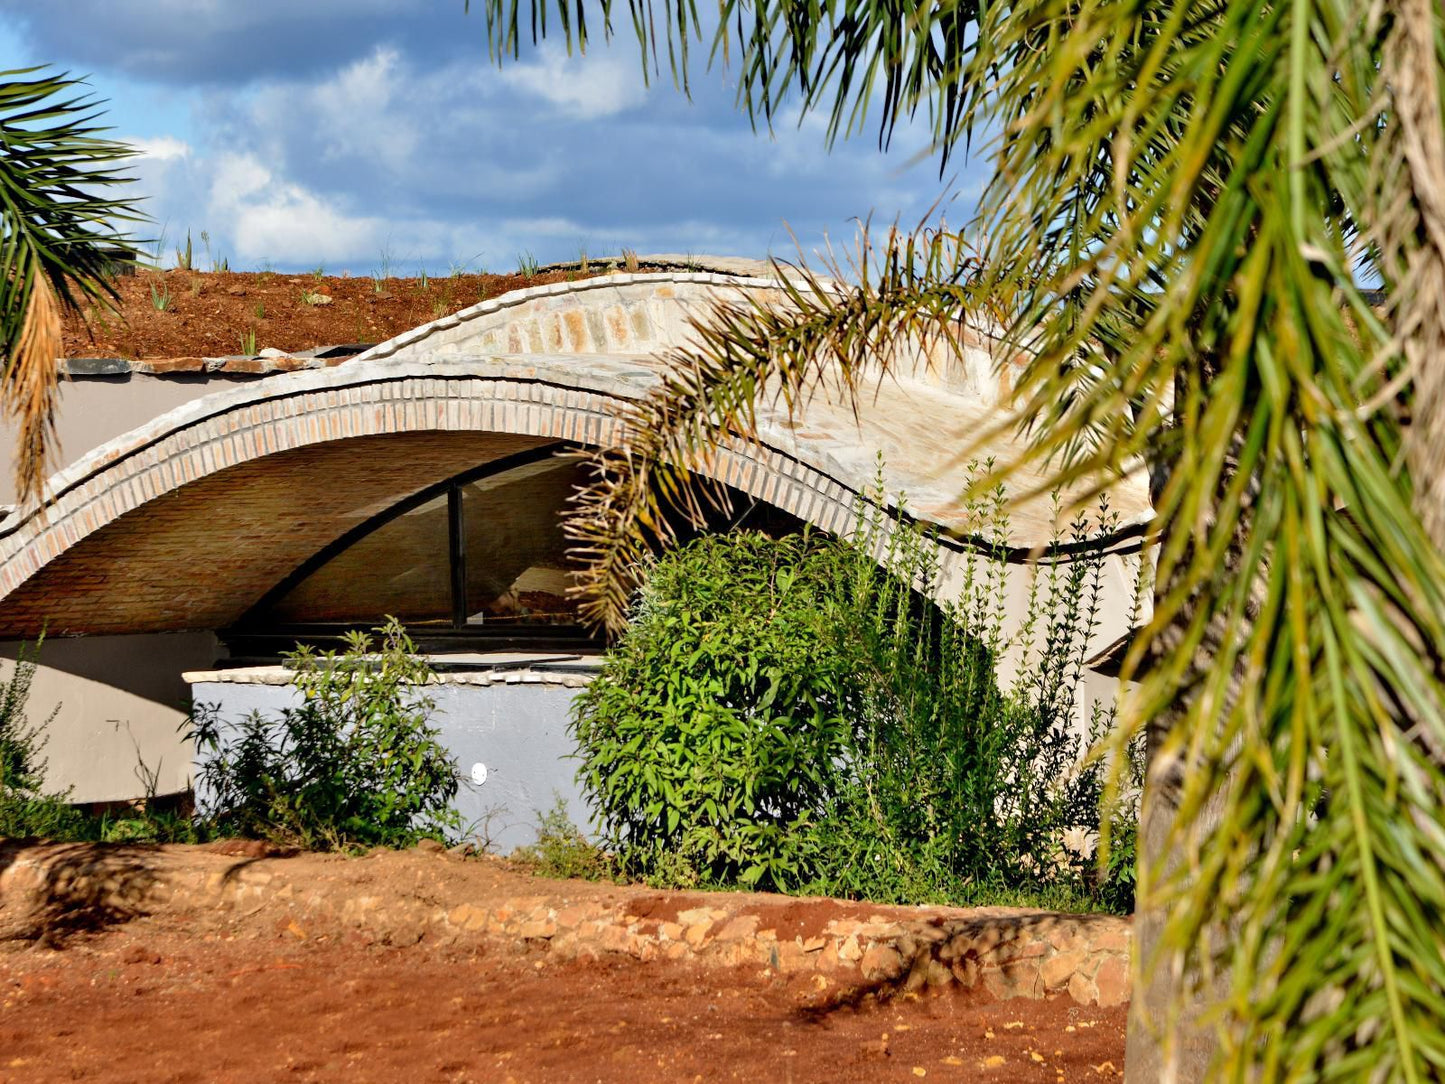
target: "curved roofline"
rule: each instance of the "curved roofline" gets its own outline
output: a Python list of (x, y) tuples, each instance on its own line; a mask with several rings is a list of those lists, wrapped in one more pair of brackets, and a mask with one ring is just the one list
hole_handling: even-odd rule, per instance
[[(456, 313), (419, 325), (334, 366), (266, 374), (264, 378), (241, 386), (229, 386), (168, 411), (96, 447), (53, 474), (47, 481), (43, 506), (11, 506), (0, 510), (0, 539), (7, 536), (97, 472), (142, 451), (171, 432), (248, 403), (291, 394), (302, 394), (311, 380), (317, 381), (316, 387), (327, 387), (346, 382), (317, 379), (318, 374), (334, 373), (389, 358), (405, 347), (414, 345), (442, 331), (540, 299), (647, 283), (711, 285), (743, 289), (776, 289), (785, 284), (776, 277), (746, 277), (713, 272), (664, 272), (614, 274), (518, 289), (478, 303)], [(523, 366), (533, 354), (495, 353), (495, 360)], [(429, 365), (447, 364), (430, 360)]]
[(787, 284), (777, 276), (740, 276), (714, 272), (678, 272), (666, 271), (613, 274), (510, 291), (404, 332), (372, 347), (351, 359), (346, 364), (389, 357), (404, 347), (412, 346), (442, 331), (449, 330), (462, 324), (543, 298), (641, 284), (673, 283), (722, 286), (740, 289), (776, 289)]

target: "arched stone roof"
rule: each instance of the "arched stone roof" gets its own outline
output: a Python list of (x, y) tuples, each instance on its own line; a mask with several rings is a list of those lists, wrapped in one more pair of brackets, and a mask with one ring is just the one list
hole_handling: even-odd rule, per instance
[[(685, 339), (688, 314), (699, 312), (723, 291), (747, 290), (766, 299), (778, 297), (777, 282), (706, 274), (617, 275), (517, 292), (423, 326), (336, 367), (274, 375), (189, 402), (99, 448), (52, 478), (50, 506), (0, 523), (0, 636), (33, 636), (47, 625), (52, 634), (216, 628), (237, 619), (264, 591), (317, 549), (387, 504), (469, 467), (551, 441), (597, 446), (616, 442), (618, 408), (656, 384), (661, 364), (655, 353)], [(856, 492), (871, 484), (881, 452), (889, 490), (906, 490), (914, 513), (947, 529), (962, 530), (968, 518), (958, 499), (964, 473), (956, 452), (996, 414), (999, 395), (985, 350), (882, 384), (856, 417), (849, 405), (818, 395), (795, 420), (778, 409), (764, 409), (760, 445), (723, 450), (707, 468), (718, 479), (830, 531), (852, 522)], [(1036, 505), (1013, 514), (1018, 544), (1043, 542), (1050, 526), (1046, 508)], [(1114, 501), (1126, 520), (1148, 514), (1140, 487), (1124, 487)]]

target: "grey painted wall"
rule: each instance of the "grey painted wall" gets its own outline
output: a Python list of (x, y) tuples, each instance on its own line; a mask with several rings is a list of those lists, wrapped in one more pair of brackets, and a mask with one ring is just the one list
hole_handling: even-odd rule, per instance
[[(256, 377), (238, 377), (208, 374), (187, 373), (162, 376), (135, 374), (107, 377), (80, 377), (64, 380), (60, 385), (60, 406), (57, 416), (58, 447), (54, 465), (56, 469), (74, 462), (90, 451), (180, 405)], [(15, 502), (14, 480), (15, 430), (8, 422), (0, 421), (0, 505)]]
[[(575, 750), (565, 731), (571, 705), (580, 690), (556, 684), (526, 683), (485, 685), (446, 682), (429, 690), (437, 706), (432, 721), (441, 731), (441, 740), (456, 758), (465, 780), (456, 801), (467, 835), (488, 841), (495, 851), (504, 854), (535, 841), (540, 814), (551, 810), (557, 795), (563, 798), (573, 822), (584, 828), (588, 811), (574, 779), (577, 763), (568, 757)], [(255, 710), (270, 714), (300, 701), (290, 686), (205, 681), (192, 687), (195, 702), (218, 704), (223, 721), (233, 723)], [(485, 765), (485, 782), (472, 782), (483, 774), (474, 770), (474, 765)]]
[[(152, 788), (157, 795), (175, 794), (189, 789), (192, 752), (180, 733), (187, 716), (189, 689), (180, 676), (186, 670), (212, 666), (221, 652), (214, 634), (203, 632), (52, 638), (43, 642), (27, 708), (30, 724), (43, 724), (53, 711), (55, 715), (46, 732), (46, 786), (53, 791), (71, 790), (71, 800), (77, 803), (128, 800), (143, 796)], [(21, 642), (0, 642), (0, 659), (15, 660)], [(14, 670), (7, 662), (0, 670), (8, 681)]]

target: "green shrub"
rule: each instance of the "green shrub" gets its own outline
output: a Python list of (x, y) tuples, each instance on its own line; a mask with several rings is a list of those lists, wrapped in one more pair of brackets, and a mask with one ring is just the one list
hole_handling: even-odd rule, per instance
[(423, 691), (435, 675), (394, 618), (371, 635), (351, 633), (345, 651), (317, 653), (304, 646), (285, 656), (303, 704), (270, 718), (254, 712), (233, 728), (224, 727), (214, 706), (197, 707), (190, 736), (208, 755), (197, 778), (202, 815), (215, 832), (275, 840), (310, 848), (336, 848), (371, 845), (406, 846), (427, 835), (456, 835), (461, 819), (451, 803), (459, 784), (458, 770), (427, 721), (434, 704)]
[[(1047, 562), (1035, 581), (1029, 619), (1020, 634), (1032, 663), (1015, 689), (1000, 689), (995, 664), (1004, 649), (1002, 548), (1007, 529), (1002, 491), (971, 505), (975, 536), (993, 539), (994, 550), (968, 559), (960, 601), (944, 609), (927, 600), (936, 572), (920, 532), (902, 529), (884, 537), (875, 518), (862, 518), (851, 544), (808, 533), (779, 539), (748, 533), (704, 537), (658, 560), (637, 600), (630, 626), (577, 706), (573, 722), (583, 781), (603, 836), (625, 874), (672, 885), (736, 885), (907, 902), (1021, 902), (1030, 899), (1126, 909), (1125, 869), (1104, 886), (1085, 846), (1100, 829), (1101, 766), (1080, 764), (1087, 743), (1072, 724), (1087, 635), (1097, 623), (1101, 561)], [(1080, 519), (1071, 527), (1072, 542), (1089, 534)]]
[(41, 643), (37, 643), (33, 650), (22, 645), (9, 680), (0, 682), (0, 837), (12, 838), (41, 837), (55, 839), (72, 839), (83, 833), (86, 818), (66, 802), (68, 794), (48, 794), (43, 791), (44, 762), (41, 758), (45, 741), (44, 732), (59, 710), (58, 706), (43, 723), (29, 723), (27, 707)]
[(814, 535), (773, 539), (755, 534), (705, 536), (656, 563), (628, 632), (608, 657), (601, 674), (579, 699), (573, 727), (583, 761), (582, 778), (627, 873), (650, 877), (662, 863), (682, 862), (714, 882), (777, 887), (797, 885), (810, 876), (796, 850), (809, 825), (828, 812), (852, 746), (849, 721), (862, 710), (862, 691), (851, 664), (826, 635), (832, 623), (819, 612), (839, 571), (837, 553)]

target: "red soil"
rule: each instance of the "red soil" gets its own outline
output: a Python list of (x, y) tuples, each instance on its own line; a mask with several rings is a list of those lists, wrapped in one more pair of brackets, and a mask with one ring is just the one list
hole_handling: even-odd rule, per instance
[[(810, 972), (786, 976), (758, 967), (729, 968), (621, 956), (565, 959), (533, 941), (482, 940), (385, 946), (353, 930), (310, 928), (264, 909), (252, 914), (195, 906), (58, 928), (55, 937), (0, 943), (0, 1084), (48, 1084), (59, 1081), (463, 1081), (553, 1084), (724, 1081), (861, 1083), (910, 1081), (1095, 1082), (1121, 1077), (1126, 1008), (1084, 1008), (1066, 999), (990, 1001), (980, 993), (864, 995)], [(530, 877), (499, 861), (455, 861), (415, 854), (372, 861), (301, 855), (286, 860), (289, 883), (385, 897), (482, 900), (523, 895), (556, 903), (632, 896), (628, 911), (661, 921), (693, 902), (688, 896)], [(822, 929), (828, 920), (870, 908), (827, 900), (789, 900), (778, 917), (805, 934)]]

